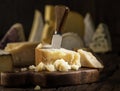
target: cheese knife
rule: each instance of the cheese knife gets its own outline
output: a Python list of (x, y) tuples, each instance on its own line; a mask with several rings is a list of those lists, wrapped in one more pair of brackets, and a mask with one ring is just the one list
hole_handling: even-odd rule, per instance
[(58, 49), (61, 48), (62, 36), (61, 35), (62, 27), (65, 22), (66, 18), (68, 14), (69, 8), (65, 6), (61, 5), (57, 5), (56, 7), (55, 5), (55, 22), (56, 20), (55, 27), (55, 33), (52, 38), (52, 43), (51, 41), (52, 48)]

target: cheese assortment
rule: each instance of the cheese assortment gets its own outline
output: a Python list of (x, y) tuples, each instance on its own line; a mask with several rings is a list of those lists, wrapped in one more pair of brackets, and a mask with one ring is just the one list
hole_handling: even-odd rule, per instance
[(36, 48), (35, 51), (35, 58), (36, 70), (39, 71), (47, 70), (48, 71), (62, 71), (77, 70), (82, 67), (95, 68), (103, 68), (103, 66), (91, 52), (88, 52), (81, 49), (77, 50), (79, 51), (77, 52), (70, 50), (68, 50), (63, 48), (59, 49), (53, 49), (50, 47), (46, 48), (48, 47), (43, 47), (45, 46), (40, 43)]
[[(68, 50), (63, 48), (59, 49), (52, 49), (48, 47), (49, 48), (42, 48), (43, 46), (44, 45), (40, 44), (36, 47), (35, 52), (35, 59), (36, 65), (39, 65), (37, 66), (40, 70), (40, 71), (45, 69), (49, 71), (48, 68), (53, 69), (53, 71), (57, 70), (61, 71), (64, 70), (68, 71), (69, 69), (74, 68), (75, 70), (75, 66), (81, 67), (80, 61), (80, 57), (79, 53), (78, 53), (74, 51)], [(72, 66), (75, 65), (74, 67)]]
[[(45, 22), (46, 23), (43, 28), (43, 23), (41, 19), (41, 25), (43, 29), (42, 33), (40, 27), (39, 22), (40, 24), (41, 15), (39, 11), (36, 11), (34, 22), (28, 42), (21, 42), (9, 43), (5, 46), (4, 51), (0, 49), (0, 59), (1, 63), (0, 64), (1, 80), (1, 84), (4, 86), (23, 86), (27, 84), (38, 85), (44, 86), (45, 87), (62, 86), (71, 85), (75, 85), (94, 82), (98, 80), (99, 74), (99, 73), (98, 69), (102, 69), (104, 67), (102, 63), (90, 52), (84, 50), (81, 48), (85, 47), (84, 44), (83, 38), (85, 33), (87, 38), (88, 31), (86, 35), (84, 28), (87, 26), (84, 26), (84, 20), (82, 16), (76, 12), (70, 12), (67, 18), (67, 22), (66, 22), (63, 27), (62, 33), (65, 33), (61, 36), (63, 37), (62, 43), (62, 47), (57, 49), (53, 48), (52, 45), (50, 45), (53, 33), (54, 33), (55, 26), (54, 13), (50, 13), (55, 11), (54, 10), (54, 6), (51, 6), (47, 5), (45, 11), (46, 11)], [(94, 49), (94, 40), (96, 40), (96, 35), (90, 45), (90, 49)], [(21, 41), (24, 41), (24, 37), (23, 32), (19, 35), (23, 35), (20, 37)], [(19, 71), (16, 71), (15, 67), (20, 67)], [(91, 37), (93, 33), (92, 29), (91, 28), (92, 34), (89, 36)], [(11, 78), (15, 80), (11, 82)], [(39, 41), (39, 37), (41, 41), (40, 43)], [(5, 71), (9, 71), (10, 72), (5, 72)], [(16, 81), (18, 82), (16, 85)], [(73, 50), (76, 49), (76, 51)], [(36, 33), (39, 32), (38, 34)], [(40, 34), (41, 36), (38, 35)], [(36, 42), (33, 41), (38, 41)]]

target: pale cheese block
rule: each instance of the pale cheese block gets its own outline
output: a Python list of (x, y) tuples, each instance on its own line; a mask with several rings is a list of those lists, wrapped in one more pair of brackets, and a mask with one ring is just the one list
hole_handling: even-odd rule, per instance
[(0, 72), (8, 71), (12, 71), (13, 67), (13, 62), (12, 55), (8, 52), (6, 52), (2, 50), (0, 50)]
[(103, 63), (100, 63), (94, 55), (90, 52), (85, 51), (81, 49), (79, 49), (78, 52), (81, 56), (81, 65), (82, 67), (95, 68), (102, 68), (105, 67), (101, 64)]
[[(79, 53), (75, 52), (76, 51), (68, 50), (63, 48), (57, 49), (53, 49), (49, 47), (48, 48), (44, 48), (42, 44), (40, 44), (36, 47), (35, 52), (35, 61), (36, 67), (38, 65), (42, 65), (44, 67), (43, 65), (47, 65), (47, 67), (51, 65), (50, 64), (54, 65), (55, 67), (55, 62), (58, 60), (62, 60), (62, 63), (59, 65), (64, 66), (64, 63), (65, 63), (65, 65), (68, 63), (70, 65), (70, 66), (75, 65), (79, 67), (81, 67), (80, 61), (80, 57)], [(63, 69), (62, 67), (59, 71), (63, 71), (65, 70), (60, 70)], [(41, 67), (38, 68), (43, 69)], [(56, 68), (57, 70), (60, 68)], [(65, 62), (68, 62), (66, 64)], [(76, 68), (74, 67), (73, 67), (74, 69)], [(57, 63), (58, 65), (58, 62)]]
[(18, 67), (25, 66), (33, 65), (35, 62), (35, 49), (38, 44), (39, 43), (33, 42), (22, 42), (20, 43), (8, 43), (6, 47), (5, 46), (5, 51), (7, 51), (11, 53), (13, 57), (14, 66)]

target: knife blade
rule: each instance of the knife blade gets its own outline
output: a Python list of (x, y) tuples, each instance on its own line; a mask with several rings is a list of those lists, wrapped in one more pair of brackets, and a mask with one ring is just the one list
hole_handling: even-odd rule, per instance
[(52, 43), (51, 41), (52, 48), (58, 49), (61, 48), (62, 36), (61, 35), (62, 27), (65, 22), (66, 18), (68, 14), (69, 8), (65, 6), (61, 5), (57, 5), (59, 6), (55, 6), (55, 23), (56, 21), (55, 26), (55, 33), (52, 38)]

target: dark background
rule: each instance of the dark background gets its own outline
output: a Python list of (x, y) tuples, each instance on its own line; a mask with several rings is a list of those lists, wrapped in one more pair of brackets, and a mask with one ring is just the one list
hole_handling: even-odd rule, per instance
[(105, 23), (108, 25), (110, 32), (112, 40), (112, 45), (114, 53), (115, 52), (120, 52), (120, 0), (0, 0), (0, 39), (3, 37), (8, 30), (14, 23), (18, 22), (22, 23), (25, 31), (26, 38), (28, 38), (29, 32), (30, 32), (33, 20), (34, 12), (35, 9), (39, 9), (42, 13), (44, 17), (44, 6), (47, 4), (53, 4), (51, 5), (62, 4), (67, 5), (71, 10), (76, 11), (83, 15), (84, 17), (87, 12), (90, 12), (92, 16), (96, 26), (101, 22)]

